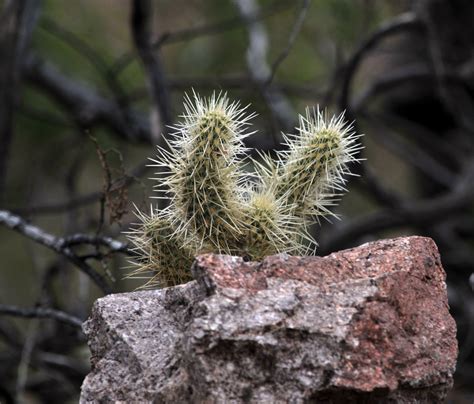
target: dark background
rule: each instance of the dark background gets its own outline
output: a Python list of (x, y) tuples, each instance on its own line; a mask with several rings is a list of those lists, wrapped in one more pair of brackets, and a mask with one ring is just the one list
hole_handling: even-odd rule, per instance
[(432, 237), (438, 245), (447, 275), (451, 310), (457, 322), (460, 352), (454, 389), (449, 400), (453, 403), (472, 403), (474, 399), (474, 298), (473, 294), (474, 236), (474, 0), (307, 0), (303, 1), (253, 0), (76, 0), (0, 0), (0, 402), (51, 403), (77, 402), (81, 381), (88, 372), (89, 354), (80, 327), (96, 298), (112, 292), (131, 291), (141, 283), (124, 279), (129, 252), (123, 234), (134, 220), (132, 203), (146, 209), (150, 202), (153, 170), (145, 167), (167, 129), (182, 112), (183, 95), (192, 88), (204, 95), (220, 89), (260, 114), (253, 121), (258, 133), (247, 139), (250, 148), (270, 151), (280, 148), (281, 132), (291, 132), (306, 105), (320, 105), (335, 113), (345, 110), (363, 136), (365, 163), (353, 168), (361, 176), (350, 180), (348, 193), (337, 210), (342, 220), (315, 229), (320, 255), (380, 238), (414, 234)]

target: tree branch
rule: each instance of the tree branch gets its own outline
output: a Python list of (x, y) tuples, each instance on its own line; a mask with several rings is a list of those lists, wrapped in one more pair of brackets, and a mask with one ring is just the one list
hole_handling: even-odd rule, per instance
[(83, 129), (87, 129), (95, 125), (104, 124), (122, 138), (130, 141), (152, 143), (149, 125), (144, 117), (135, 112), (131, 111), (126, 122), (123, 113), (115, 103), (103, 97), (84, 83), (79, 82), (65, 76), (52, 64), (43, 62), (39, 58), (31, 56), (24, 67), (24, 73), (26, 80), (56, 101), (71, 117), (74, 122)]
[(153, 101), (152, 116), (152, 136), (155, 144), (159, 144), (163, 147), (166, 147), (166, 141), (160, 140), (162, 131), (172, 123), (168, 84), (165, 79), (164, 71), (158, 51), (154, 51), (151, 41), (151, 27), (152, 9), (151, 0), (134, 0), (132, 4), (131, 26), (134, 42), (148, 78), (151, 96)]
[[(176, 43), (184, 41), (193, 40), (200, 37), (217, 34), (238, 28), (245, 24), (241, 17), (231, 17), (217, 22), (193, 27), (171, 32), (163, 32), (152, 44), (153, 49), (157, 49), (164, 45)], [(286, 10), (291, 6), (290, 2), (278, 0), (265, 9), (256, 14), (249, 17), (250, 21), (258, 21), (274, 15), (279, 12)], [(118, 75), (132, 63), (136, 56), (135, 52), (126, 52), (119, 57), (109, 70)]]
[(397, 132), (393, 130), (390, 124), (390, 120), (383, 114), (371, 113), (373, 114), (361, 114), (362, 116), (378, 126), (380, 130), (375, 130), (373, 134), (373, 139), (411, 165), (419, 170), (428, 178), (437, 183), (445, 186), (449, 188), (456, 179), (456, 173), (442, 164), (434, 157), (423, 149), (412, 143), (409, 143), (400, 136)]
[(346, 116), (351, 122), (354, 118), (350, 110), (350, 94), (352, 83), (358, 68), (364, 57), (378, 45), (381, 40), (391, 35), (407, 30), (420, 29), (422, 25), (414, 13), (408, 12), (396, 17), (389, 21), (384, 23), (359, 45), (345, 65), (342, 77), (341, 91), (338, 104), (341, 111), (346, 111)]
[(6, 4), (4, 8), (4, 13), (1, 17), (0, 34), (0, 204), (3, 200), (9, 151), (11, 142), (13, 135), (13, 118), (20, 92), (18, 88), (21, 80), (21, 69), (26, 51), (29, 45), (31, 34), (35, 25), (39, 9), (39, 0), (18, 0)]
[(115, 103), (120, 110), (128, 129), (130, 112), (128, 95), (123, 88), (116, 74), (108, 66), (102, 55), (87, 43), (70, 31), (48, 18), (43, 18), (39, 25), (47, 32), (59, 40), (65, 43), (85, 58), (97, 71), (113, 95)]
[(73, 326), (77, 328), (82, 329), (83, 320), (65, 312), (53, 309), (40, 307), (34, 308), (21, 308), (16, 306), (10, 305), (0, 304), (0, 315), (7, 315), (23, 317), (28, 318), (51, 318)]
[(11, 229), (16, 231), (44, 246), (45, 246), (63, 256), (89, 276), (100, 289), (106, 294), (113, 292), (102, 275), (97, 272), (83, 260), (78, 257), (74, 253), (67, 245), (64, 238), (57, 237), (48, 233), (36, 226), (29, 224), (22, 218), (4, 210), (0, 210), (0, 223)]
[(288, 56), (293, 46), (297, 36), (301, 29), (307, 13), (310, 4), (310, 0), (304, 0), (300, 11), (296, 19), (290, 34), (287, 45), (283, 50), (278, 56), (272, 64), (271, 69), (270, 75), (265, 83), (265, 86), (268, 86), (273, 80), (277, 70), (280, 65)]
[(466, 208), (473, 203), (474, 195), (474, 187), (471, 186), (474, 181), (474, 161), (470, 161), (466, 166), (463, 174), (455, 185), (452, 190), (445, 194), (436, 198), (417, 201), (405, 201), (398, 207), (382, 209), (345, 223), (338, 227), (321, 242), (319, 253), (323, 254), (343, 248), (355, 242), (359, 237), (379, 231), (383, 230), (387, 230), (407, 225), (422, 225), (429, 224), (435, 221), (439, 222), (441, 218), (447, 219), (451, 215), (455, 213), (459, 213), (459, 210)]
[[(360, 44), (346, 63), (342, 73), (342, 84), (338, 103), (340, 111), (345, 111), (345, 118), (353, 123), (354, 130), (359, 131), (355, 118), (354, 112), (351, 108), (350, 99), (350, 95), (352, 83), (358, 68), (365, 56), (374, 49), (382, 39), (405, 30), (420, 29), (422, 25), (413, 12), (407, 12), (396, 17), (389, 21), (384, 23)], [(400, 199), (396, 193), (386, 187), (378, 181), (377, 177), (371, 174), (364, 165), (360, 165), (353, 171), (361, 176), (360, 183), (365, 184), (377, 200), (387, 206), (395, 206)]]
[(133, 255), (129, 248), (127, 243), (123, 243), (110, 237), (104, 236), (95, 236), (83, 234), (74, 234), (65, 237), (62, 239), (61, 248), (68, 247), (77, 245), (86, 244), (98, 246), (104, 246), (108, 248), (112, 252), (118, 252), (123, 253), (129, 255)]
[(274, 119), (279, 123), (280, 128), (287, 131), (293, 128), (295, 120), (295, 113), (288, 99), (282, 94), (280, 90), (271, 85), (265, 85), (271, 76), (272, 72), (267, 62), (268, 37), (264, 27), (260, 21), (250, 18), (258, 12), (258, 6), (255, 0), (234, 0), (242, 18), (246, 22), (249, 40), (246, 57), (247, 65), (248, 69), (253, 81), (257, 86), (268, 106)]

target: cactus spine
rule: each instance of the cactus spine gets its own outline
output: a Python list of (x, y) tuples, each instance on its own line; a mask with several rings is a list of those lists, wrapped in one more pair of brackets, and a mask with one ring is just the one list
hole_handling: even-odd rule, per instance
[(157, 285), (164, 287), (180, 284), (191, 280), (191, 275), (189, 269), (192, 263), (193, 259), (192, 249), (186, 246), (186, 241), (174, 233), (166, 217), (151, 209), (150, 214), (146, 214), (137, 210), (136, 214), (140, 222), (137, 227), (128, 233), (128, 238), (133, 246), (132, 250), (137, 258), (131, 262), (133, 269), (128, 277), (144, 279), (147, 280), (143, 287), (151, 287)]
[(247, 256), (257, 260), (277, 252), (303, 253), (309, 244), (316, 244), (307, 231), (308, 226), (325, 216), (335, 216), (328, 208), (335, 204), (345, 188), (345, 175), (349, 174), (348, 163), (358, 161), (356, 154), (361, 148), (357, 141), (358, 137), (341, 114), (330, 119), (318, 109), (306, 109), (306, 117), (300, 116), (297, 134), (284, 136), (287, 150), (279, 153), (276, 161), (262, 155), (263, 162), (252, 161), (257, 171), (250, 174), (242, 171), (242, 157), (245, 151), (243, 139), (250, 134), (246, 132), (253, 114), (245, 115), (246, 108), (241, 108), (238, 103), (230, 103), (225, 95), (213, 95), (205, 100), (195, 94), (193, 98), (185, 97), (183, 121), (175, 127), (176, 132), (169, 141), (169, 150), (159, 149), (157, 158), (152, 160), (155, 166), (164, 168), (164, 177), (157, 178), (160, 197), (169, 199), (169, 206), (161, 212), (152, 211), (150, 215), (138, 214), (141, 224), (129, 233), (129, 238), (135, 249), (137, 258), (132, 276), (140, 276), (146, 272), (152, 273), (148, 285), (168, 286), (184, 282), (190, 278), (189, 269), (194, 255), (205, 251)]
[(161, 152), (162, 159), (155, 160), (156, 165), (165, 167), (169, 172), (163, 184), (170, 196), (169, 220), (172, 227), (186, 239), (189, 233), (198, 238), (200, 246), (221, 252), (228, 252), (230, 248), (229, 244), (240, 236), (243, 225), (242, 173), (239, 167), (241, 163), (238, 158), (244, 151), (242, 139), (246, 136), (245, 129), (251, 116), (244, 116), (244, 109), (240, 109), (238, 103), (230, 103), (225, 96), (214, 96), (205, 101), (195, 94), (194, 103), (189, 97), (185, 98), (185, 113), (183, 123), (176, 127), (177, 132), (170, 143), (171, 153)]
[(289, 149), (279, 153), (279, 175), (274, 177), (277, 198), (285, 195), (293, 214), (311, 222), (322, 216), (335, 216), (327, 207), (334, 206), (342, 192), (346, 191), (345, 186), (346, 180), (344, 176), (350, 174), (347, 164), (357, 160), (355, 156), (361, 148), (357, 141), (360, 136), (355, 134), (351, 125), (344, 122), (344, 114), (329, 118), (318, 109), (312, 109), (306, 108), (306, 116), (300, 116), (296, 135), (285, 135), (285, 144)]

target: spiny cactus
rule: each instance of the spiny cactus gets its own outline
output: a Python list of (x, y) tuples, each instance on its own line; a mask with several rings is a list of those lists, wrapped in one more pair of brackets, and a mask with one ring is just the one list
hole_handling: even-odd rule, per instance
[(274, 193), (271, 188), (262, 187), (261, 189), (249, 192), (247, 205), (244, 212), (246, 220), (239, 240), (239, 244), (235, 251), (239, 254), (256, 260), (260, 260), (267, 256), (278, 252), (299, 253), (301, 250), (301, 246), (298, 242), (298, 232), (302, 225), (300, 218), (292, 214), (288, 208), (286, 199), (282, 198), (276, 198)]
[(154, 161), (157, 166), (164, 167), (166, 177), (160, 185), (164, 187), (163, 192), (170, 197), (170, 206), (168, 218), (171, 226), (185, 239), (190, 235), (199, 239), (200, 247), (206, 246), (219, 252), (228, 252), (231, 244), (237, 240), (244, 226), (242, 190), (243, 174), (239, 168), (241, 163), (239, 156), (245, 151), (242, 140), (247, 136), (245, 129), (248, 125), (248, 120), (254, 115), (244, 116), (245, 108), (241, 109), (238, 103), (230, 103), (225, 96), (214, 95), (207, 100), (195, 95), (195, 104), (189, 97), (185, 97), (185, 110), (184, 121), (174, 129), (177, 130), (169, 144), (171, 152), (160, 151), (160, 158)]
[(163, 287), (171, 286), (183, 283), (191, 280), (191, 275), (189, 269), (193, 261), (193, 252), (194, 248), (185, 244), (194, 242), (190, 239), (182, 239), (179, 234), (175, 233), (168, 222), (167, 217), (152, 209), (148, 215), (136, 209), (136, 215), (140, 221), (138, 227), (127, 233), (129, 239), (133, 246), (132, 250), (137, 258), (133, 263), (134, 269), (129, 275), (129, 277), (146, 279), (144, 287), (159, 285)]
[(273, 177), (276, 197), (281, 197), (285, 195), (293, 214), (306, 220), (312, 221), (322, 216), (335, 216), (328, 208), (337, 203), (341, 193), (346, 190), (344, 186), (346, 181), (344, 175), (350, 174), (347, 164), (357, 160), (355, 156), (359, 151), (361, 147), (357, 140), (360, 136), (354, 133), (351, 125), (345, 122), (343, 114), (329, 118), (318, 109), (306, 108), (306, 116), (299, 116), (299, 126), (295, 135), (286, 135), (284, 144), (289, 148), (278, 153), (279, 173)]
[(168, 198), (169, 206), (158, 213), (152, 209), (149, 215), (138, 212), (140, 224), (128, 234), (137, 256), (131, 276), (139, 277), (151, 272), (146, 286), (169, 286), (187, 281), (190, 277), (190, 266), (195, 255), (204, 252), (213, 252), (245, 256), (255, 260), (280, 252), (303, 254), (316, 243), (309, 234), (308, 227), (324, 216), (335, 216), (329, 209), (335, 204), (345, 189), (345, 175), (349, 174), (348, 163), (358, 161), (356, 154), (361, 149), (351, 125), (345, 122), (343, 114), (329, 118), (318, 109), (306, 109), (306, 117), (300, 116), (297, 134), (284, 136), (287, 150), (279, 152), (276, 160), (262, 155), (260, 161), (250, 160), (256, 170), (250, 173), (243, 170), (244, 147), (243, 140), (248, 134), (249, 121), (255, 114), (245, 115), (246, 107), (242, 109), (238, 103), (230, 103), (225, 94), (213, 95), (208, 99), (203, 99), (194, 93), (194, 99), (185, 96), (183, 121), (175, 127), (176, 131), (168, 142), (169, 150), (159, 148), (157, 158), (151, 161), (162, 170), (157, 187), (161, 198)]

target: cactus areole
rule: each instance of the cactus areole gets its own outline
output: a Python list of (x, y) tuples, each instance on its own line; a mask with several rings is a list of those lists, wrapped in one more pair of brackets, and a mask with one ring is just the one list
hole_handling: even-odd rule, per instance
[[(316, 242), (307, 229), (323, 217), (336, 217), (329, 208), (336, 204), (344, 192), (350, 163), (361, 161), (356, 156), (362, 147), (358, 141), (360, 135), (355, 133), (351, 124), (345, 122), (343, 114), (330, 117), (318, 108), (307, 108), (304, 116), (299, 116), (299, 124), (294, 134), (284, 135), (286, 149), (278, 152), (275, 160), (262, 153), (257, 160), (246, 157), (243, 139), (249, 135), (250, 119), (255, 117), (237, 102), (230, 102), (225, 93), (205, 99), (194, 93), (193, 97), (185, 96), (184, 105), (185, 112), (167, 141), (168, 149), (158, 148), (157, 158), (151, 159), (153, 166), (158, 168), (156, 189), (160, 198), (168, 199), (168, 206), (160, 211), (152, 206), (149, 213), (136, 212), (140, 222), (127, 234), (135, 252), (131, 276), (148, 279), (145, 286), (171, 286), (191, 280), (190, 266), (196, 254), (209, 252), (243, 256), (256, 261), (268, 255), (283, 252), (302, 255), (315, 250)], [(249, 173), (248, 165), (254, 167)], [(247, 164), (243, 170), (244, 159)]]

